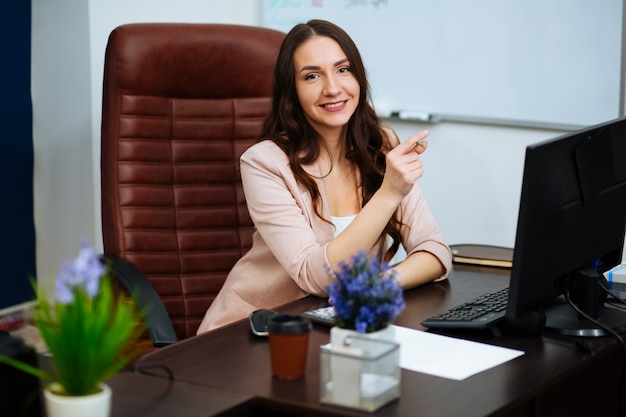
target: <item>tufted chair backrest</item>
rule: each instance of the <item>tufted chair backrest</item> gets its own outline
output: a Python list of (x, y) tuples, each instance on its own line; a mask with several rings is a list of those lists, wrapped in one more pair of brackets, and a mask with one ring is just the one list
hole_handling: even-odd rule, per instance
[(231, 267), (250, 248), (253, 225), (249, 217), (239, 175), (239, 157), (258, 137), (264, 119), (270, 110), (270, 97), (273, 68), (284, 33), (264, 28), (218, 24), (181, 24), (157, 23), (123, 25), (112, 31), (107, 44), (104, 73), (101, 145), (101, 187), (104, 254), (126, 258), (144, 273), (163, 301), (179, 339), (194, 335), (205, 312), (220, 289)]

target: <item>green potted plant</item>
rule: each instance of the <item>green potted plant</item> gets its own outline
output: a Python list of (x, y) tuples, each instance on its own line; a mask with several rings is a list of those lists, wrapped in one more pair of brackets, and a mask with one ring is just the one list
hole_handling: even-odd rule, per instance
[[(57, 415), (75, 415), (108, 416), (110, 412), (111, 389), (105, 382), (136, 357), (140, 346), (135, 342), (143, 331), (142, 324), (142, 314), (130, 299), (117, 293), (112, 285), (112, 276), (109, 266), (103, 263), (94, 248), (84, 242), (78, 255), (74, 260), (63, 265), (55, 281), (55, 289), (53, 298), (42, 286), (35, 286), (37, 303), (33, 311), (33, 321), (48, 349), (54, 369), (50, 371), (31, 366), (4, 355), (0, 355), (0, 361), (49, 382), (44, 389), (45, 406), (49, 417)], [(97, 405), (93, 411), (82, 408), (93, 398), (103, 402)], [(68, 405), (73, 410), (60, 408)]]

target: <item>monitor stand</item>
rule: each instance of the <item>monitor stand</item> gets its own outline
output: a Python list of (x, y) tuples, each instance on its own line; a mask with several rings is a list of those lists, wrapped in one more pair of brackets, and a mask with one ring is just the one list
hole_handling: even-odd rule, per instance
[[(581, 310), (590, 317), (619, 334), (626, 333), (626, 312), (622, 310), (605, 305), (607, 295), (601, 287), (607, 285), (604, 275), (590, 268), (582, 268), (571, 274), (568, 286), (571, 301)], [(572, 307), (562, 295), (552, 304), (545, 307), (546, 319), (545, 330), (550, 332), (568, 336), (589, 337), (609, 336), (611, 333), (587, 319)]]
[[(564, 299), (559, 299), (560, 303), (551, 305), (545, 308), (546, 318), (545, 330), (550, 332), (568, 336), (589, 337), (599, 337), (611, 335), (606, 330), (583, 317), (579, 317), (578, 312), (571, 307)], [(619, 334), (626, 333), (626, 312), (617, 309), (609, 306), (600, 305), (598, 309), (598, 315), (595, 319), (607, 327), (613, 330)]]

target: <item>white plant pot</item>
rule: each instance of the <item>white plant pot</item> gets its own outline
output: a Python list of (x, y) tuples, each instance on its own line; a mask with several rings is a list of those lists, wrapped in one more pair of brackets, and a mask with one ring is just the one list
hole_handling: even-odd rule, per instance
[(356, 336), (364, 338), (377, 339), (393, 342), (395, 342), (395, 329), (391, 324), (385, 328), (375, 332), (369, 333), (359, 333), (354, 330), (346, 329), (335, 326), (331, 328), (331, 336), (330, 341), (332, 346), (343, 346), (348, 338), (351, 336)]
[(103, 383), (99, 384), (101, 391), (94, 394), (82, 396), (70, 396), (57, 394), (55, 388), (60, 385), (54, 383), (44, 389), (44, 399), (47, 417), (81, 417), (85, 416), (94, 417), (110, 417), (112, 394), (112, 390), (107, 384)]

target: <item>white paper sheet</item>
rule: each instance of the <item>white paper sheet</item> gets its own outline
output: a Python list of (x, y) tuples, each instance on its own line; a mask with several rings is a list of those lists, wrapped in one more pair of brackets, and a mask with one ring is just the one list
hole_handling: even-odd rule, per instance
[(520, 356), (525, 353), (522, 351), (454, 338), (398, 326), (394, 326), (396, 342), (400, 344), (400, 367), (405, 369), (456, 380), (462, 380)]

